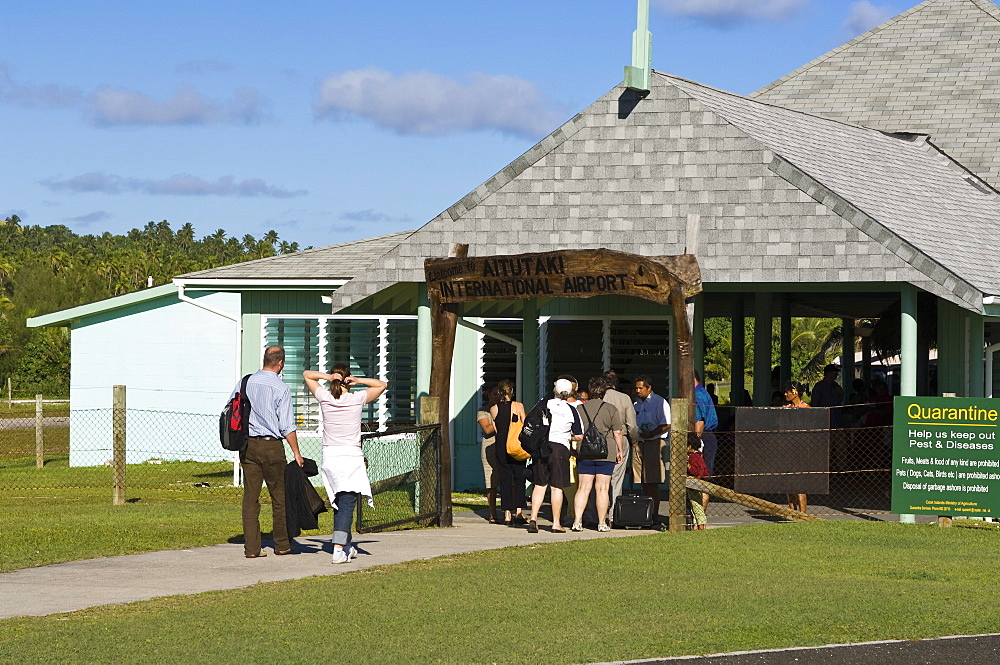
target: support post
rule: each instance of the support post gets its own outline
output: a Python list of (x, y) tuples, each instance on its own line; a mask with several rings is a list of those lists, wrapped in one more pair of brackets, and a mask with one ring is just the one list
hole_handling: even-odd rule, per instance
[(538, 399), (539, 382), (539, 339), (538, 308), (536, 299), (523, 300), (522, 321), (522, 373), (523, 395), (519, 395), (517, 400), (525, 404), (526, 409), (530, 409)]
[(772, 321), (772, 301), (770, 293), (757, 292), (755, 296), (754, 311), (754, 354), (753, 405), (758, 406), (768, 406), (770, 402), (771, 382), (770, 383), (771, 369)]
[(975, 314), (969, 315), (971, 325), (970, 338), (969, 364), (970, 380), (970, 388), (969, 397), (983, 397), (985, 393), (985, 367), (982, 359), (985, 346), (985, 333), (983, 317)]
[[(901, 292), (901, 318), (900, 322), (901, 340), (900, 363), (900, 396), (915, 396), (917, 384), (916, 370), (917, 360), (917, 295), (915, 287), (907, 284)], [(900, 523), (915, 524), (915, 514), (901, 514), (899, 518)]]
[(668, 510), (668, 528), (670, 532), (680, 532), (686, 530), (687, 499), (686, 487), (687, 467), (687, 445), (689, 426), (689, 410), (692, 404), (687, 399), (681, 398), (671, 399), (671, 417), (672, 423), (670, 431), (668, 490), (669, 505)]
[[(429, 297), (432, 323), (433, 357), (430, 379), (430, 395), (439, 398), (440, 448), (440, 464), (441, 526), (449, 527), (453, 526), (451, 497), (452, 485), (452, 453), (450, 437), (450, 408), (451, 376), (458, 317), (458, 304), (441, 304), (438, 294), (432, 293)], [(468, 253), (468, 244), (452, 244), (448, 258), (465, 258)]]
[(917, 299), (916, 288), (908, 286), (901, 292), (901, 315), (900, 328), (901, 332), (900, 373), (900, 396), (915, 396), (917, 384), (916, 368), (917, 364)]
[(743, 294), (738, 293), (734, 295), (732, 320), (731, 341), (731, 352), (730, 403), (734, 406), (751, 406), (743, 403), (743, 396), (745, 388), (745, 373), (746, 367), (745, 348), (745, 311)]
[(674, 316), (674, 346), (677, 352), (677, 369), (672, 371), (676, 377), (678, 385), (677, 398), (671, 400), (672, 408), (671, 419), (669, 484), (668, 489), (669, 504), (668, 513), (668, 527), (670, 531), (684, 531), (686, 524), (686, 488), (684, 484), (687, 470), (687, 442), (689, 425), (693, 420), (694, 396), (694, 361), (692, 332), (682, 287), (676, 286), (671, 289), (670, 299)]
[[(787, 294), (782, 294), (781, 299), (780, 330), (780, 354), (779, 365), (780, 369), (779, 390), (783, 384), (791, 379), (792, 337), (791, 304), (791, 297)], [(770, 394), (767, 399), (770, 400)]]
[(990, 398), (994, 398), (994, 385), (993, 381), (994, 367), (994, 353), (1000, 350), (1000, 343), (995, 343), (985, 349), (985, 397)]
[(44, 445), (43, 422), (43, 398), (41, 394), (36, 394), (35, 424), (36, 460), (36, 468), (43, 468), (44, 464)]
[(8, 405), (8, 410), (12, 410), (12, 382), (11, 377), (8, 377), (7, 380)]
[(419, 404), (420, 398), (430, 395), (430, 380), (433, 352), (431, 313), (426, 283), (419, 283), (418, 288), (417, 327), (417, 346), (416, 353), (417, 371), (415, 393)]
[(126, 467), (126, 386), (116, 384), (113, 388), (113, 408), (112, 412), (113, 424), (113, 505), (121, 505), (125, 504)]
[(847, 404), (848, 395), (852, 383), (855, 378), (855, 343), (856, 339), (855, 322), (854, 318), (842, 318), (842, 325), (841, 379), (843, 391), (843, 396), (842, 403)]
[[(443, 506), (443, 497), (441, 493), (439, 469), (437, 454), (440, 449), (440, 444), (436, 448), (426, 445), (427, 439), (433, 440), (433, 431), (421, 430), (419, 435), (420, 447), (420, 477), (427, 480), (426, 485), (422, 479), (420, 490), (418, 508), (418, 514), (422, 515), (431, 512), (439, 514)], [(439, 424), (440, 402), (438, 397), (424, 396), (419, 399), (418, 417), (420, 425), (428, 425)]]
[(705, 312), (704, 293), (699, 293), (694, 299), (692, 318), (694, 357), (694, 368), (704, 377), (705, 336), (704, 332), (705, 318)]

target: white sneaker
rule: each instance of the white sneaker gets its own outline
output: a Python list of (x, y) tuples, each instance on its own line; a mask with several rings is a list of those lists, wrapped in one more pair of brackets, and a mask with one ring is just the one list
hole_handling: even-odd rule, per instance
[(357, 548), (354, 544), (349, 544), (351, 545), (345, 546), (344, 551), (347, 553), (349, 560), (355, 560), (357, 557)]
[(339, 564), (346, 563), (350, 561), (350, 557), (345, 549), (335, 549), (332, 558), (332, 564)]

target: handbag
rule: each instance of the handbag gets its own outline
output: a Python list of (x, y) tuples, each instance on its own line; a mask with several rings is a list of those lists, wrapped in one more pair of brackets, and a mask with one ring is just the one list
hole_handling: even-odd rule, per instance
[(512, 412), (506, 443), (506, 451), (508, 455), (518, 461), (524, 461), (530, 458), (530, 455), (522, 448), (519, 437), (523, 427), (523, 423), (517, 414)]
[[(578, 446), (577, 458), (594, 460), (606, 459), (608, 455), (607, 439), (603, 434), (599, 432), (594, 422), (585, 409), (581, 409), (588, 418), (589, 423)], [(599, 406), (596, 416), (604, 406), (603, 401)]]

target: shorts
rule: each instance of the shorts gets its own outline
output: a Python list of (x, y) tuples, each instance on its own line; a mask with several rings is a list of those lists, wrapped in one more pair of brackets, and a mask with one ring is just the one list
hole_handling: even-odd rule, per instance
[(600, 475), (611, 476), (614, 470), (615, 462), (600, 460), (578, 460), (577, 465), (577, 473), (587, 475)]
[(666, 439), (641, 439), (633, 446), (632, 465), (633, 476), (636, 481), (645, 484), (661, 484), (666, 482), (666, 468), (663, 457), (666, 446)]
[(534, 470), (534, 483), (539, 486), (550, 486), (562, 489), (571, 486), (569, 462), (570, 457), (568, 448), (562, 444), (552, 443), (550, 456), (546, 459), (534, 459), (532, 466)]

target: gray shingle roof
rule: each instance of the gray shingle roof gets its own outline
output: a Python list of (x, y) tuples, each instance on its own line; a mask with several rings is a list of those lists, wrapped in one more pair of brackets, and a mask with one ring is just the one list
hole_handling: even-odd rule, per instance
[(349, 279), (360, 274), (380, 257), (411, 235), (413, 230), (350, 242), (306, 250), (292, 254), (280, 255), (181, 275), (178, 279), (218, 279), (222, 281), (229, 279), (307, 279), (324, 280)]
[(450, 242), (469, 242), (471, 255), (512, 254), (566, 248), (607, 248), (644, 255), (683, 254), (688, 213), (702, 216), (697, 250), (705, 283), (769, 283), (909, 282), (967, 308), (979, 309), (983, 293), (1000, 293), (1000, 264), (990, 253), (994, 220), (1000, 219), (1000, 197), (919, 136), (903, 138), (751, 100), (656, 72), (650, 95), (631, 110), (619, 101), (625, 90), (619, 85), (483, 185), (410, 236), (359, 276), (332, 294), (335, 312), (396, 283), (423, 281), (423, 258), (445, 256)]
[(794, 71), (752, 94), (753, 98), (878, 129), (929, 134), (937, 145), (996, 187), (1000, 187), (1000, 122), (997, 111), (1000, 106), (1000, 8), (989, 0), (928, 0)]
[[(1000, 225), (1000, 196), (919, 134), (904, 138), (776, 106), (772, 106), (675, 78), (673, 83), (761, 142), (860, 212), (942, 266), (985, 293), (1000, 294), (1000, 258), (991, 245)], [(866, 231), (887, 245), (892, 240), (877, 229), (870, 228)], [(910, 250), (896, 250), (910, 263), (916, 258)]]

